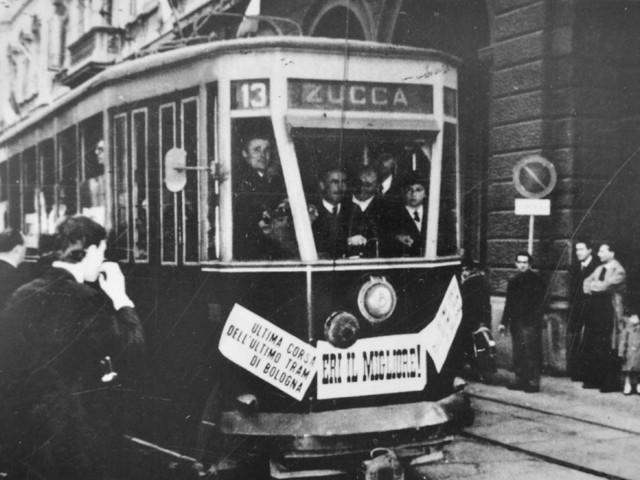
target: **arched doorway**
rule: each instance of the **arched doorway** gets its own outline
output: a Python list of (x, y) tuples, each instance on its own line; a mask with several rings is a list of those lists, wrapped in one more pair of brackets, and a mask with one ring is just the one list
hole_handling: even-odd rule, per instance
[(438, 49), (451, 53), (462, 59), (459, 80), (460, 146), (463, 173), (464, 225), (465, 251), (472, 253), (474, 257), (486, 260), (486, 235), (487, 215), (486, 200), (487, 196), (486, 185), (489, 145), (490, 68), (491, 64), (489, 15), (485, 0), (405, 0), (398, 12), (391, 41), (396, 44)]
[(369, 35), (365, 34), (367, 21), (365, 12), (360, 8), (349, 8), (341, 4), (345, 2), (334, 2), (333, 4), (325, 5), (309, 15), (308, 18), (314, 19), (304, 29), (310, 36), (321, 37), (350, 39), (353, 40), (367, 40)]

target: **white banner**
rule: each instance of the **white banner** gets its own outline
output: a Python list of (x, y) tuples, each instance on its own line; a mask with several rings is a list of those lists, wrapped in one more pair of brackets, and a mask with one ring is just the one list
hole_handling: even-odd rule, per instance
[(227, 320), (219, 344), (219, 350), (228, 359), (298, 400), (302, 400), (316, 373), (316, 349), (310, 345), (236, 303)]
[(423, 390), (427, 381), (426, 370), (426, 355), (419, 334), (398, 335), (360, 339), (352, 346), (346, 349), (339, 349), (324, 341), (317, 341), (318, 364), (317, 395), (321, 399), (362, 396)]
[(457, 281), (453, 276), (435, 318), (419, 333), (366, 338), (358, 340), (349, 348), (339, 349), (324, 341), (319, 340), (315, 348), (252, 312), (236, 304), (227, 319), (219, 344), (220, 351), (226, 358), (298, 400), (302, 400), (317, 372), (317, 394), (319, 399), (341, 398), (415, 391), (421, 391), (427, 384), (427, 352), (431, 357), (439, 373), (448, 355), (462, 316), (462, 300)]
[(422, 340), (434, 363), (438, 372), (440, 372), (449, 352), (454, 338), (462, 318), (462, 300), (461, 295), (456, 277), (453, 277), (446, 292), (438, 312), (433, 320), (420, 333)]

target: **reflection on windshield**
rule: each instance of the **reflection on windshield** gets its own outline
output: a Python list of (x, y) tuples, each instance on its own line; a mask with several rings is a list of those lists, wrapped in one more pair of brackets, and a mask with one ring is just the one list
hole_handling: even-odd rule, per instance
[[(410, 257), (424, 257), (427, 228), (427, 207), (430, 179), (430, 143), (424, 140), (417, 142), (406, 134), (373, 131), (339, 136), (340, 132), (305, 132), (304, 136), (294, 132), (294, 142), (315, 243), (319, 259), (344, 259)], [(289, 201), (269, 124), (244, 119), (234, 122), (233, 202), (234, 240), (234, 258), (242, 260), (275, 260), (300, 258)]]

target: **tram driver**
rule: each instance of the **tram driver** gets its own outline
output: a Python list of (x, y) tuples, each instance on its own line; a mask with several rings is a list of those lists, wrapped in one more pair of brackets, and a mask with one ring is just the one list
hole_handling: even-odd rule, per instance
[(263, 218), (263, 213), (277, 210), (278, 205), (287, 197), (285, 188), (279, 165), (275, 160), (270, 136), (263, 132), (255, 131), (249, 134), (243, 139), (241, 152), (243, 160), (237, 165), (237, 172), (234, 176), (234, 202), (233, 206), (234, 220), (234, 247), (235, 257), (239, 259), (268, 259), (269, 255), (262, 226), (271, 219)]

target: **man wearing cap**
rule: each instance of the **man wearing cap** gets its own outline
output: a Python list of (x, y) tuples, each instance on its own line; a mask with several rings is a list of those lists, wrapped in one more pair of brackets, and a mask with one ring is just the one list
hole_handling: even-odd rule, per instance
[(389, 256), (408, 257), (424, 256), (426, 232), (426, 213), (425, 202), (427, 198), (427, 190), (428, 180), (416, 172), (411, 172), (402, 183), (402, 197), (403, 203), (400, 209), (391, 209), (387, 221), (388, 252)]

